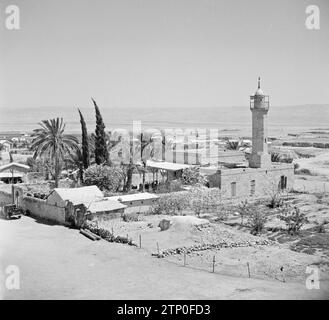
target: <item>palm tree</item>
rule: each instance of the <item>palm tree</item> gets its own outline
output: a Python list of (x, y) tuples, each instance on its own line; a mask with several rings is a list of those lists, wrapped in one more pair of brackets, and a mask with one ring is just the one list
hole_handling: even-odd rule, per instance
[(32, 134), (33, 140), (30, 148), (34, 151), (34, 158), (44, 156), (49, 158), (53, 160), (55, 184), (55, 187), (58, 187), (59, 178), (60, 170), (60, 163), (71, 150), (77, 149), (78, 143), (78, 139), (72, 135), (68, 135), (64, 134), (65, 126), (62, 118), (55, 118), (57, 119), (44, 120), (39, 124), (42, 128), (35, 129)]
[(226, 142), (226, 148), (229, 150), (239, 150), (239, 149), (241, 146), (241, 141), (239, 140), (229, 140), (227, 141)]
[(69, 167), (73, 168), (78, 169), (78, 181), (80, 180), (81, 183), (83, 183), (83, 175), (85, 167), (84, 168), (85, 162), (85, 158), (83, 154), (83, 148), (82, 146), (78, 146), (76, 149), (72, 150), (69, 151), (69, 157), (66, 158), (66, 161)]

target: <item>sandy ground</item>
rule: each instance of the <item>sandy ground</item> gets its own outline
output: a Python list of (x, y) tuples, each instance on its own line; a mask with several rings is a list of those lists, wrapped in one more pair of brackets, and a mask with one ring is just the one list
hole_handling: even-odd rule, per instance
[(102, 240), (93, 242), (81, 235), (78, 231), (59, 226), (41, 224), (29, 217), (22, 217), (20, 220), (10, 221), (0, 220), (0, 235), (1, 273), (3, 282), (5, 267), (9, 265), (18, 265), (20, 272), (20, 290), (6, 290), (1, 282), (1, 295), (7, 299), (322, 299), (329, 297), (326, 281), (321, 282), (320, 290), (308, 290), (302, 283), (283, 283), (279, 281), (269, 281), (236, 277), (230, 277), (189, 268), (185, 268), (161, 259), (152, 258), (141, 249), (119, 244), (113, 244)]

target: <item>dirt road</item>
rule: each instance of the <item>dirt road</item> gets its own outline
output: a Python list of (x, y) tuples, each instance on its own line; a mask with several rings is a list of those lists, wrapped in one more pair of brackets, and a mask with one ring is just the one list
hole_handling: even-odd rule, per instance
[[(317, 290), (307, 290), (303, 283), (282, 283), (278, 281), (270, 281), (231, 277), (181, 267), (164, 260), (152, 257), (141, 249), (120, 244), (113, 244), (103, 241), (93, 242), (83, 236), (77, 231), (62, 226), (41, 224), (29, 217), (24, 217), (14, 221), (0, 220), (0, 270), (2, 275), (0, 284), (2, 297), (6, 299), (316, 299), (329, 297), (329, 292), (323, 289)], [(8, 265), (15, 265), (19, 267), (20, 275), (20, 290), (7, 290), (4, 285), (6, 277), (5, 270)], [(328, 288), (327, 284), (322, 288)]]

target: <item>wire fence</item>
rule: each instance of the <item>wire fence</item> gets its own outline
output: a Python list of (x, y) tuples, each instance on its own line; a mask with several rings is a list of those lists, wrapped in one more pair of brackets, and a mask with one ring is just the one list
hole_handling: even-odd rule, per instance
[[(304, 266), (300, 265), (299, 270), (293, 270), (288, 266), (280, 265), (279, 263), (271, 265), (269, 261), (267, 263), (262, 261), (238, 261), (234, 263), (225, 263), (221, 257), (221, 250), (213, 250), (196, 251), (192, 253), (182, 252), (178, 254), (164, 255), (163, 253), (167, 251), (162, 249), (160, 242), (154, 242), (153, 250), (148, 246), (144, 246), (142, 235), (138, 235), (138, 241), (131, 240), (136, 247), (137, 250), (140, 250), (147, 254), (152, 255), (156, 259), (163, 259), (167, 262), (182, 267), (190, 269), (212, 273), (221, 275), (247, 278), (262, 279), (270, 279), (282, 282), (286, 282), (292, 278), (295, 278), (305, 270)], [(231, 250), (231, 248), (226, 248), (226, 250)]]

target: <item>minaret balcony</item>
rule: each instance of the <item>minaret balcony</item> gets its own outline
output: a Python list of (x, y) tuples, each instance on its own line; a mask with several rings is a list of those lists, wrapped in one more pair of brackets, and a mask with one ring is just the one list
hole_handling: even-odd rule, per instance
[(250, 110), (261, 110), (268, 111), (269, 109), (269, 96), (263, 95), (253, 95), (255, 96), (250, 96)]

